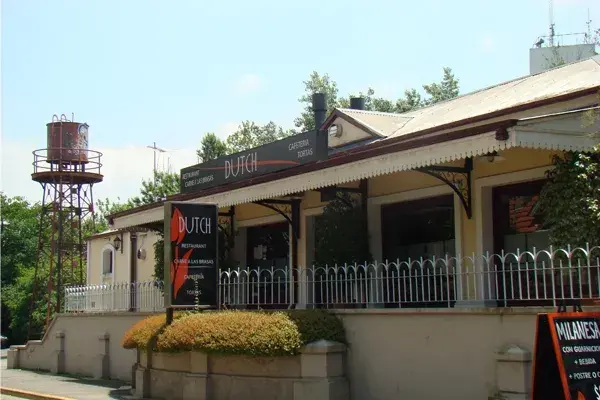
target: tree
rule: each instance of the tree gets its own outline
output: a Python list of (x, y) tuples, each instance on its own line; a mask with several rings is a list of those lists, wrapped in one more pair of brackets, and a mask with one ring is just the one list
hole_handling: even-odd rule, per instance
[[(540, 207), (544, 217), (544, 221), (549, 230), (551, 243), (555, 246), (565, 248), (569, 245), (573, 247), (585, 247), (588, 243), (592, 246), (600, 246), (600, 145), (597, 145), (594, 151), (588, 153), (578, 152), (567, 152), (553, 156), (553, 167), (546, 172), (547, 181), (542, 190), (540, 197)], [(593, 126), (600, 118), (598, 110), (591, 109), (584, 113), (582, 117), (582, 128)], [(600, 138), (600, 132), (592, 131), (591, 135)], [(600, 103), (600, 90), (597, 98)]]
[(227, 138), (226, 142), (228, 150), (228, 154), (231, 154), (243, 151), (269, 143), (281, 139), (290, 135), (291, 131), (285, 130), (272, 121), (264, 125), (259, 125), (251, 121), (243, 121), (236, 131)]
[(153, 179), (143, 180), (139, 196), (132, 197), (128, 202), (131, 207), (137, 207), (148, 204), (164, 201), (168, 196), (179, 193), (180, 185), (180, 179), (179, 174), (163, 171), (155, 171), (153, 175)]
[[(442, 82), (423, 85), (423, 90), (429, 98), (422, 98), (421, 94), (415, 89), (405, 90), (404, 95), (395, 101), (375, 96), (374, 88), (368, 88), (366, 93), (360, 92), (356, 96), (365, 98), (365, 110), (370, 111), (397, 113), (407, 112), (456, 97), (459, 93), (459, 82), (455, 77), (451, 69), (446, 67), (443, 71)], [(350, 104), (349, 98), (355, 96), (338, 97), (338, 88), (336, 82), (331, 79), (328, 74), (321, 75), (315, 71), (310, 75), (308, 80), (303, 82), (305, 86), (305, 92), (298, 100), (304, 105), (300, 116), (294, 120), (295, 132), (302, 132), (314, 129), (314, 119), (312, 107), (312, 94), (317, 93), (325, 93), (327, 97), (327, 112), (330, 113), (335, 108), (348, 108)]]
[(327, 113), (329, 114), (336, 107), (338, 107), (338, 90), (336, 82), (331, 79), (328, 74), (321, 75), (317, 72), (313, 70), (308, 80), (303, 82), (305, 86), (305, 93), (297, 100), (304, 105), (301, 115), (294, 120), (294, 125), (298, 128), (294, 132), (305, 132), (315, 129), (314, 118), (312, 107), (312, 95), (316, 93), (325, 93), (327, 101)]
[[(31, 204), (22, 197), (8, 197), (0, 191), (0, 227), (1, 249), (2, 255), (0, 259), (2, 294), (1, 306), (2, 332), (8, 337), (10, 342), (18, 341), (22, 338), (23, 331), (19, 328), (21, 319), (28, 315), (28, 309), (20, 310), (13, 303), (17, 300), (11, 292), (11, 287), (26, 275), (32, 279), (36, 260), (39, 229), (39, 218), (42, 206), (38, 203)], [(31, 295), (31, 288), (23, 293), (27, 300)]]
[(451, 69), (447, 67), (443, 69), (443, 77), (441, 83), (432, 83), (428, 85), (423, 85), (423, 90), (431, 97), (421, 102), (423, 106), (431, 105), (439, 102), (448, 100), (457, 97), (459, 93), (459, 83), (453, 74)]
[(228, 154), (229, 154), (227, 143), (218, 138), (214, 133), (206, 133), (203, 138), (201, 142), (201, 148), (197, 151), (197, 155), (199, 159), (199, 162), (206, 162)]
[(41, 206), (39, 203), (31, 204), (22, 197), (16, 197), (10, 198), (0, 191), (0, 206), (1, 212), (0, 221), (1, 243), (2, 257), (0, 258), (1, 272), (1, 282), (3, 287), (13, 283), (17, 275), (17, 265), (29, 263), (36, 258), (39, 227), (39, 218), (41, 210)]

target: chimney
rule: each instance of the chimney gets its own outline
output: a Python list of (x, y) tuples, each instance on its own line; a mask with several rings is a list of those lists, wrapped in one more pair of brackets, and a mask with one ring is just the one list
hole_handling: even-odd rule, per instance
[(315, 125), (315, 130), (319, 130), (325, 121), (326, 117), (327, 109), (326, 93), (315, 93), (312, 97), (312, 107), (314, 115)]
[(356, 110), (364, 110), (365, 108), (365, 98), (361, 97), (354, 97), (350, 98), (350, 108)]

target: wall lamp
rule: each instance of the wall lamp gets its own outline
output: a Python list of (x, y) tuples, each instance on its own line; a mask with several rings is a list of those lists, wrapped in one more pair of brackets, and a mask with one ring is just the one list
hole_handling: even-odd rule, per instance
[(119, 236), (117, 236), (113, 241), (113, 245), (116, 250), (120, 250), (122, 254), (123, 253), (122, 246), (122, 238)]

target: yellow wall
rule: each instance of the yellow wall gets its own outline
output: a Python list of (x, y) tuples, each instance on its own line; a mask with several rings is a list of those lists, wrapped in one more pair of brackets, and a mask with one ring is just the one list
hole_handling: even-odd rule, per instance
[[(476, 179), (541, 167), (550, 166), (552, 157), (557, 152), (529, 149), (515, 148), (501, 152), (504, 161), (491, 163), (476, 157), (474, 161), (472, 176), (472, 184), (474, 190)], [(441, 181), (433, 177), (417, 171), (404, 171), (369, 179), (369, 198), (443, 185)], [(113, 240), (116, 234), (110, 236), (93, 238), (90, 242), (90, 263), (88, 283), (93, 284), (101, 283), (101, 253), (103, 246)], [(138, 280), (148, 280), (152, 279), (154, 260), (153, 242), (157, 239), (153, 232), (146, 235), (138, 234), (138, 248), (143, 247), (146, 251), (146, 260), (138, 260)], [(476, 215), (469, 220), (461, 207), (460, 236), (461, 247), (459, 250), (462, 255), (469, 255), (476, 251)], [(129, 281), (129, 233), (124, 233), (123, 238), (123, 253), (119, 250), (116, 254), (116, 261), (114, 267), (114, 282)], [(236, 221), (248, 221), (265, 217), (276, 215), (275, 211), (256, 204), (243, 204), (235, 206), (235, 215)], [(320, 194), (316, 191), (309, 191), (304, 194), (301, 206), (302, 210), (314, 209), (327, 204), (320, 201)], [(301, 236), (299, 242), (299, 261), (302, 265), (305, 256), (305, 247), (306, 227), (304, 219), (301, 225)], [(475, 202), (481, 201), (477, 192), (472, 190), (472, 208), (475, 208)], [(344, 185), (348, 187), (358, 187), (358, 182), (354, 182)], [(463, 161), (458, 161), (444, 165), (461, 165)], [(221, 212), (226, 212), (229, 208), (223, 208)]]
[[(130, 281), (130, 258), (131, 252), (130, 237), (130, 233), (124, 232), (122, 238), (122, 249), (116, 250), (112, 276), (102, 276), (102, 252), (105, 245), (112, 244), (115, 238), (120, 235), (116, 233), (94, 237), (88, 240), (89, 254), (89, 264), (87, 282), (88, 284), (115, 283), (126, 282)], [(142, 233), (138, 233), (137, 247), (133, 250), (137, 256), (137, 250), (141, 249), (145, 250), (145, 258), (141, 259), (137, 258), (137, 281), (144, 281), (153, 280), (154, 268), (154, 250), (153, 245), (157, 239), (157, 234), (153, 232)]]

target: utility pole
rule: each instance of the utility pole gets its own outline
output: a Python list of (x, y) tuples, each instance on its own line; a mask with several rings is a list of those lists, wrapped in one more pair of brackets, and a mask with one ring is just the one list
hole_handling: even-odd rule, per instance
[(154, 184), (156, 184), (157, 161), (157, 157), (156, 152), (158, 151), (162, 153), (166, 152), (166, 150), (158, 147), (156, 145), (156, 141), (155, 143), (154, 141), (152, 146), (148, 146), (146, 147), (154, 150), (154, 155), (153, 172)]

